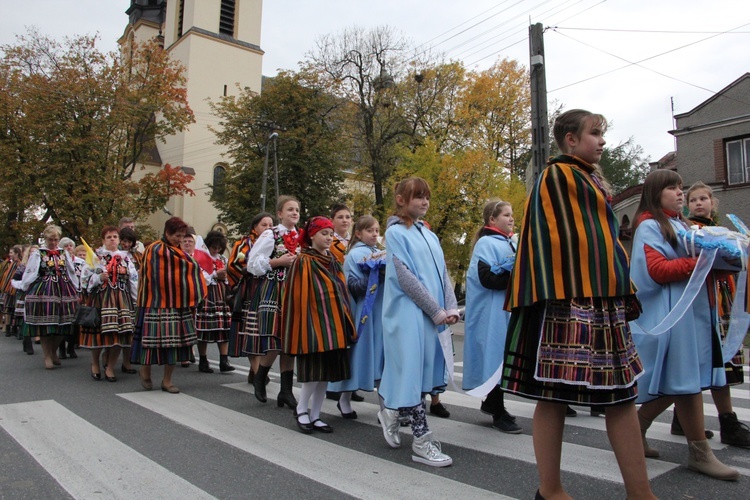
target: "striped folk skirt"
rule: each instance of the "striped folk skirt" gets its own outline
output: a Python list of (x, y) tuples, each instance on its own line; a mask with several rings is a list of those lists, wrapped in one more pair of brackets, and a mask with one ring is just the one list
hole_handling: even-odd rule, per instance
[(25, 321), (29, 328), (29, 335), (34, 336), (65, 335), (72, 333), (72, 326), (79, 303), (78, 295), (73, 284), (66, 280), (57, 278), (48, 277), (33, 283), (27, 292), (25, 300)]
[(299, 383), (321, 381), (336, 382), (348, 379), (351, 377), (348, 349), (337, 349), (335, 350), (296, 356), (297, 372), (297, 379)]
[(167, 364), (171, 365), (190, 360), (192, 347), (197, 341), (193, 308), (139, 308), (136, 314), (135, 333), (133, 339), (131, 355), (131, 362), (137, 364), (151, 365), (156, 364), (163, 365)]
[(585, 298), (568, 301), (547, 300), (531, 306), (515, 309), (511, 315), (506, 342), (505, 362), (501, 385), (505, 391), (533, 399), (580, 405), (612, 405), (634, 400), (637, 394), (636, 381), (643, 371), (625, 316), (624, 299), (617, 298)]
[(248, 355), (263, 355), (270, 351), (281, 351), (280, 322), (280, 305), (283, 283), (273, 279), (260, 279), (260, 284), (256, 287), (254, 295), (248, 306), (244, 320), (245, 328), (241, 333), (249, 337), (243, 354)]
[(248, 326), (247, 321), (252, 302), (259, 286), (264, 280), (253, 278), (251, 274), (243, 277), (238, 286), (234, 309), (232, 312), (232, 320), (229, 337), (228, 356), (233, 357), (248, 356), (247, 352), (249, 336), (246, 333)]
[(208, 293), (206, 298), (196, 312), (196, 328), (198, 341), (202, 342), (221, 343), (228, 341), (231, 321), (231, 312), (229, 307), (226, 302), (226, 286), (222, 284), (208, 286)]
[(118, 288), (107, 286), (101, 288), (99, 292), (87, 297), (88, 305), (94, 307), (99, 311), (101, 322), (100, 329), (83, 328), (80, 329), (80, 346), (84, 348), (101, 348), (118, 346), (125, 347), (131, 346), (134, 329), (134, 306), (129, 291)]

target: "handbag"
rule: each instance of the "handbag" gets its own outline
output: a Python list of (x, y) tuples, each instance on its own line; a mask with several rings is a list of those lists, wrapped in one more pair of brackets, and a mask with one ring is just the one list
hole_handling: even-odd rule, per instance
[(99, 313), (95, 307), (82, 305), (78, 309), (75, 316), (74, 323), (84, 328), (94, 329), (99, 328), (101, 323)]

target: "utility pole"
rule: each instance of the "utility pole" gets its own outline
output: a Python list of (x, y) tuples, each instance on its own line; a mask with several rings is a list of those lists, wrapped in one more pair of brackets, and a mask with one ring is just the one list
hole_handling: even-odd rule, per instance
[(540, 22), (529, 27), (530, 60), (531, 107), (532, 129), (532, 157), (533, 177), (535, 181), (544, 168), (549, 155), (549, 139), (546, 79), (544, 53), (543, 34), (543, 26)]

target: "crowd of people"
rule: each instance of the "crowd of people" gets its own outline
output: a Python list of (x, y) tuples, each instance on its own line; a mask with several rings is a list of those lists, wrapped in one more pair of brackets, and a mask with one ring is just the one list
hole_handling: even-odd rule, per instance
[[(248, 379), (258, 403), (268, 403), (269, 371), (278, 358), (281, 385), (275, 403), (290, 408), (300, 432), (334, 432), (321, 413), (324, 398), (335, 398), (342, 418), (356, 420), (357, 391), (377, 391), (383, 437), (391, 448), (401, 447), (401, 427), (412, 428), (412, 460), (438, 468), (453, 464), (428, 426), (426, 396), (431, 397), (430, 414), (450, 416), (438, 396), (448, 386), (447, 359), (454, 355), (444, 340), (460, 315), (440, 242), (426, 220), (431, 190), (426, 180), (412, 176), (394, 186), (395, 209), (381, 238), (379, 222), (368, 214), (354, 220), (345, 205), (335, 205), (329, 216), (311, 216), (300, 228), (300, 201), (288, 195), (277, 199), (276, 213), (258, 213), (252, 220), (250, 233), (236, 241), (226, 259), (227, 238), (214, 230), (202, 238), (177, 216), (167, 220), (161, 239), (143, 248), (129, 218), (101, 230), (102, 246), (95, 251), (62, 236), (59, 227), (47, 226), (40, 245), (14, 246), (0, 269), (0, 298), (7, 334), (22, 337), (24, 351), (33, 355), (35, 342), (41, 345), (46, 369), (54, 369), (66, 357), (76, 357), (76, 346), (91, 351), (91, 378), (115, 383), (118, 371), (134, 375), (138, 364), (142, 388), (153, 390), (152, 365), (163, 365), (162, 391), (180, 393), (172, 378), (176, 364), (190, 366), (197, 343), (199, 372), (212, 373), (207, 354), (208, 344), (217, 343), (222, 373), (234, 370), (229, 357), (247, 357), (250, 363)], [(612, 210), (610, 188), (598, 164), (604, 148), (605, 118), (586, 111), (573, 109), (557, 117), (553, 132), (561, 154), (550, 160), (529, 194), (518, 236), (511, 204), (493, 199), (483, 207), (483, 224), (474, 235), (466, 282), (463, 390), (485, 398), (480, 405), (496, 429), (513, 435), (524, 431), (505, 407), (505, 392), (536, 400), (532, 431), (540, 483), (536, 498), (568, 498), (561, 481), (560, 468), (564, 421), (571, 405), (586, 406), (606, 419), (607, 432), (630, 498), (653, 498), (646, 471), (646, 458), (660, 456), (645, 439), (652, 421), (674, 403), (676, 410), (671, 432), (687, 436), (688, 468), (715, 478), (735, 481), (740, 473), (716, 459), (707, 441), (701, 392), (710, 388), (718, 409), (722, 443), (749, 448), (750, 431), (733, 412), (729, 386), (744, 382), (742, 350), (726, 365), (720, 354), (734, 299), (734, 269), (714, 269), (678, 321), (665, 331), (653, 332), (681, 298), (699, 259), (677, 243), (676, 233), (693, 225), (714, 225), (718, 205), (709, 186), (698, 182), (684, 194), (680, 176), (671, 170), (656, 170), (647, 176), (637, 214), (631, 261), (619, 239), (619, 226)], [(300, 387), (296, 398), (293, 388), (295, 372)]]

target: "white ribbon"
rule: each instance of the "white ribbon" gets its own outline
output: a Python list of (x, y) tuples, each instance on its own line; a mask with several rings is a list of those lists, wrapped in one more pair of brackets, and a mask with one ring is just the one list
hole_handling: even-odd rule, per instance
[(498, 383), (502, 375), (503, 365), (502, 362), (495, 373), (485, 382), (480, 386), (474, 389), (468, 391), (464, 391), (455, 383), (454, 374), (453, 347), (451, 336), (452, 336), (452, 331), (449, 327), (438, 333), (439, 340), (445, 360), (449, 380), (453, 388), (456, 392), (466, 394), (470, 396), (480, 398), (486, 396)]
[(735, 290), (735, 295), (731, 313), (731, 317), (729, 326), (722, 349), (723, 359), (724, 363), (729, 362), (735, 355), (741, 346), (750, 326), (750, 315), (744, 309), (746, 295), (747, 275), (747, 270), (743, 270), (739, 275)]
[(646, 329), (636, 321), (633, 322), (646, 334), (655, 336), (660, 335), (671, 329), (685, 314), (692, 304), (705, 283), (708, 274), (712, 268), (717, 253), (717, 249), (711, 249), (709, 250), (703, 249), (700, 254), (697, 263), (687, 285), (678, 301), (658, 325), (650, 329)]

